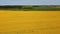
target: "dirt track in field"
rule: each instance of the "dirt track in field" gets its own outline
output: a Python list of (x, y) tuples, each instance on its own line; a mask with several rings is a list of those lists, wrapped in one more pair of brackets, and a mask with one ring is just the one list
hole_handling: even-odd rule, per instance
[(17, 34), (18, 31), (18, 34), (60, 34), (60, 12), (58, 11), (53, 12), (55, 11), (12, 11), (0, 10), (0, 34), (8, 34), (6, 33), (11, 34)]

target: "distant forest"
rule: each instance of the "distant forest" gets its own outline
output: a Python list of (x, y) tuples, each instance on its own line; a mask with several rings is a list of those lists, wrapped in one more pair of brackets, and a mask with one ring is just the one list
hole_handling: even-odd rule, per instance
[(9, 5), (7, 6), (0, 6), (0, 10), (56, 10), (54, 11), (59, 10), (60, 10), (60, 5), (37, 5), (39, 6), (35, 5), (23, 5), (25, 6), (19, 5), (20, 6), (15, 5), (13, 6)]

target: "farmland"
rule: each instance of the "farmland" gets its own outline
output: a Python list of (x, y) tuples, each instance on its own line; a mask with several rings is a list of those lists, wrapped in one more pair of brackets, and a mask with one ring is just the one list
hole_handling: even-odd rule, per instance
[(4, 10), (0, 10), (0, 34), (60, 34), (60, 11), (14, 11)]

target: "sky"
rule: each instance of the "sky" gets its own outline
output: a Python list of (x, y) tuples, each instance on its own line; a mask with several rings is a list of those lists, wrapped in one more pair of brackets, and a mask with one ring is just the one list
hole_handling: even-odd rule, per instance
[(60, 5), (60, 0), (0, 0), (0, 5)]

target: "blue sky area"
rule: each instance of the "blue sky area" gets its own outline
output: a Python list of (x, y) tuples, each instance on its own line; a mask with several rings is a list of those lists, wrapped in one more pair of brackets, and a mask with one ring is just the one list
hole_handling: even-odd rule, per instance
[(60, 0), (0, 0), (0, 5), (60, 5)]

